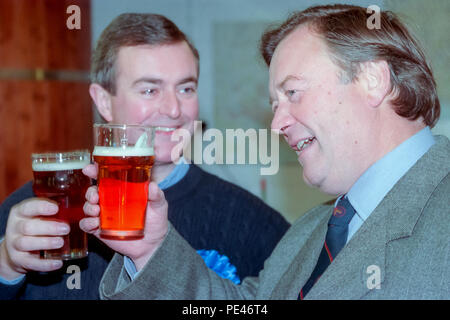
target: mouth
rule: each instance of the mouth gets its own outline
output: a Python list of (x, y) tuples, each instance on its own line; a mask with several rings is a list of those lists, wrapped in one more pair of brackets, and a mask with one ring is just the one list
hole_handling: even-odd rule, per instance
[(179, 127), (169, 127), (159, 126), (155, 126), (155, 131), (156, 133), (165, 134), (171, 134)]
[(297, 144), (291, 146), (295, 151), (300, 152), (301, 152), (307, 148), (312, 144), (315, 139), (315, 137), (308, 137), (310, 138), (303, 139), (297, 142)]

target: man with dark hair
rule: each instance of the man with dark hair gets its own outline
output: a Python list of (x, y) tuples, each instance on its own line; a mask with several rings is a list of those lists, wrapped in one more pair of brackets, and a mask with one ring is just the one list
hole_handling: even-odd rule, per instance
[[(151, 183), (149, 196), (153, 210), (149, 211), (146, 231), (151, 237), (126, 249), (116, 241), (107, 242), (118, 253), (111, 262), (100, 285), (100, 296), (105, 299), (139, 298), (182, 299), (448, 299), (450, 268), (448, 261), (450, 225), (447, 221), (450, 214), (450, 141), (445, 137), (432, 135), (430, 129), (437, 121), (439, 114), (439, 103), (432, 73), (419, 46), (406, 28), (392, 12), (381, 12), (381, 29), (368, 30), (366, 8), (344, 5), (313, 7), (293, 15), (282, 25), (265, 33), (262, 38), (262, 53), (269, 67), (269, 88), (273, 113), (272, 128), (280, 131), (296, 153), (306, 182), (326, 193), (339, 196), (334, 206), (323, 205), (312, 209), (299, 219), (280, 241), (257, 278), (247, 277), (239, 286), (218, 277), (205, 267), (167, 218), (167, 206), (163, 192)], [(86, 214), (92, 216), (81, 221), (80, 226), (88, 232), (98, 234), (96, 190), (90, 187), (87, 194)], [(140, 275), (133, 280), (124, 273), (121, 254), (130, 256)]]
[[(181, 160), (177, 166), (172, 161), (172, 150), (178, 141), (172, 141), (171, 136), (176, 129), (185, 129), (192, 133), (194, 122), (198, 116), (197, 86), (199, 69), (199, 55), (196, 49), (174, 23), (163, 16), (151, 14), (122, 14), (110, 23), (99, 38), (92, 60), (92, 83), (89, 90), (99, 112), (106, 121), (114, 123), (139, 124), (155, 127), (155, 164), (152, 169), (152, 180), (164, 190), (169, 204), (169, 220), (201, 255), (212, 269), (222, 271), (221, 275), (238, 283), (239, 277), (256, 276), (262, 268), (263, 264), (289, 225), (281, 215), (254, 196), (242, 189)], [(58, 208), (54, 203), (34, 197), (30, 182), (4, 201), (0, 209), (0, 233), (4, 238), (0, 245), (0, 298), (39, 299), (99, 299), (98, 286), (113, 252), (94, 237), (89, 236), (89, 254), (87, 259), (66, 261), (64, 265), (62, 261), (39, 259), (39, 251), (61, 247), (61, 236), (69, 232), (66, 224), (43, 219), (56, 213)], [(136, 273), (129, 258), (125, 257), (123, 262), (131, 266), (126, 271), (132, 276)], [(79, 277), (78, 289), (70, 285), (72, 277)], [(74, 264), (82, 271), (78, 275), (72, 274)], [(133, 241), (123, 241), (124, 246), (132, 245)], [(214, 259), (218, 260), (218, 266), (211, 263)]]

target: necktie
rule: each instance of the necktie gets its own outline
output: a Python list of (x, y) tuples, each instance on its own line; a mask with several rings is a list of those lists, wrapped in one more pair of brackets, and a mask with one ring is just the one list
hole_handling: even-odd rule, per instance
[(317, 264), (310, 277), (301, 290), (298, 298), (303, 299), (333, 260), (345, 245), (347, 240), (348, 230), (348, 225), (355, 213), (356, 212), (345, 195), (338, 202), (328, 223), (328, 230), (326, 235), (325, 242), (319, 257)]

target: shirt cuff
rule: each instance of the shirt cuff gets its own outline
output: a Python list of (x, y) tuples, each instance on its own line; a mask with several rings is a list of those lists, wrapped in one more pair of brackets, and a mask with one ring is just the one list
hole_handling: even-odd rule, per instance
[(140, 272), (138, 272), (134, 263), (129, 257), (125, 256), (124, 257), (124, 266), (127, 273), (131, 280), (134, 280), (138, 274)]
[[(12, 280), (7, 280), (0, 276), (0, 283), (6, 285), (14, 285), (18, 284), (25, 278), (25, 274), (22, 275), (17, 278)], [(4, 237), (1, 237), (0, 239), (0, 243), (1, 245), (2, 240), (3, 242)]]

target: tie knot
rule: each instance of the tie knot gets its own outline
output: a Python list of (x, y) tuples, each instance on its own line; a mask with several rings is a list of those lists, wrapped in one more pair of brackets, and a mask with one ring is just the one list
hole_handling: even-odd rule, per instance
[(328, 223), (330, 225), (335, 225), (344, 226), (349, 224), (355, 213), (355, 211), (353, 207), (346, 196), (343, 196), (338, 202), (335, 207), (333, 211), (333, 213)]

